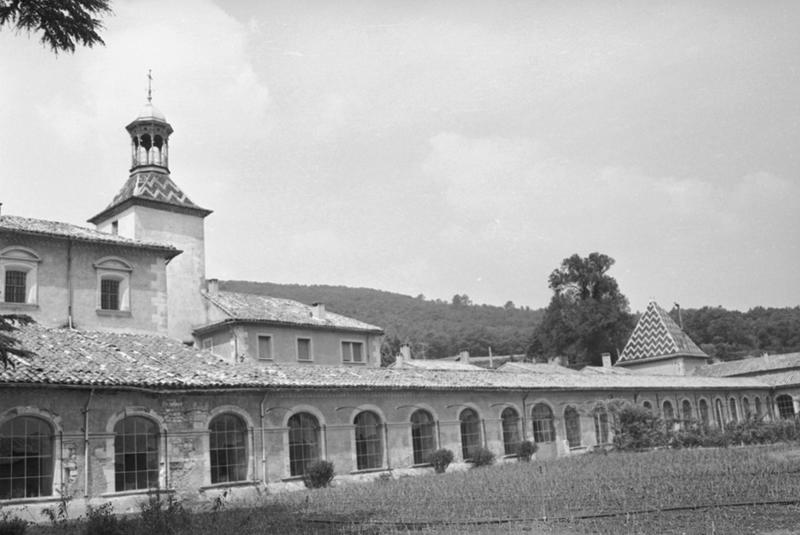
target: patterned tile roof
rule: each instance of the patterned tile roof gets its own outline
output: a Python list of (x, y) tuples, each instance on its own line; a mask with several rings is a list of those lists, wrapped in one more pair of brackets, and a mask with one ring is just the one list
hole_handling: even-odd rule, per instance
[(158, 202), (189, 209), (210, 213), (209, 211), (201, 208), (193, 202), (189, 198), (171, 179), (169, 175), (163, 172), (147, 171), (140, 171), (132, 174), (104, 212), (108, 211), (124, 202), (135, 198)]
[(722, 362), (699, 367), (694, 370), (695, 375), (714, 377), (722, 377), (760, 374), (769, 371), (792, 369), (800, 370), (800, 353), (791, 353), (787, 354), (768, 355), (734, 361)]
[(32, 324), (14, 333), (26, 348), (37, 354), (29, 359), (12, 357), (15, 366), (0, 370), (0, 384), (39, 384), (149, 388), (154, 390), (241, 388), (295, 389), (299, 388), (381, 390), (412, 389), (480, 391), (512, 390), (598, 390), (643, 389), (673, 390), (746, 388), (763, 389), (767, 386), (755, 378), (721, 378), (673, 376), (575, 374), (502, 373), (487, 370), (473, 371), (452, 371), (309, 365), (262, 365), (256, 362), (228, 363), (206, 351), (188, 347), (177, 341), (162, 336), (51, 329)]
[(204, 293), (205, 297), (227, 315), (231, 320), (263, 322), (271, 322), (279, 324), (301, 325), (307, 327), (382, 333), (382, 328), (364, 322), (328, 311), (321, 317), (315, 317), (313, 313), (314, 307), (292, 300), (261, 295), (226, 291), (219, 291), (215, 293)]
[(616, 365), (624, 364), (630, 362), (672, 356), (708, 357), (681, 329), (672, 319), (665, 310), (658, 306), (655, 302), (651, 300), (645, 312), (639, 320)]
[(170, 258), (182, 252), (171, 245), (158, 242), (136, 240), (67, 223), (51, 221), (8, 215), (2, 215), (0, 219), (0, 230), (5, 230), (45, 236), (68, 238), (81, 241), (164, 250), (170, 252)]

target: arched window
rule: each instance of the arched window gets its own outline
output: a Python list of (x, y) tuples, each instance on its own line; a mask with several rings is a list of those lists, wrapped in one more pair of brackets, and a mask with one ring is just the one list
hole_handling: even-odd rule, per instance
[(413, 461), (416, 465), (428, 463), (430, 455), (436, 447), (435, 423), (433, 418), (430, 413), (421, 409), (414, 412), (411, 417), (412, 444), (413, 454)]
[(643, 407), (648, 410), (652, 411), (652, 405), (649, 401), (645, 400), (643, 403)]
[(520, 434), (520, 420), (518, 412), (514, 408), (508, 407), (502, 411), (501, 416), (504, 450), (505, 455), (514, 455), (518, 453), (519, 445), (521, 441)]
[(681, 419), (686, 422), (693, 420), (693, 414), (691, 402), (688, 400), (683, 400), (681, 406)]
[(755, 414), (756, 418), (761, 418), (762, 414), (762, 407), (760, 397), (755, 397), (754, 403), (755, 405)]
[(129, 416), (116, 423), (114, 430), (115, 434), (114, 444), (115, 454), (115, 491), (121, 491), (154, 488), (159, 487), (159, 432), (157, 424), (148, 418), (137, 416)]
[(738, 418), (736, 401), (733, 397), (729, 399), (729, 404), (731, 420), (734, 423), (738, 421)]
[(673, 407), (670, 401), (664, 401), (662, 406), (663, 408), (663, 417), (666, 424), (668, 428), (672, 426), (675, 418), (674, 411)]
[(776, 396), (775, 400), (778, 411), (779, 417), (783, 419), (789, 419), (793, 418), (795, 414), (794, 409), (794, 405), (793, 400), (791, 396), (786, 394)]
[(302, 476), (310, 465), (320, 459), (320, 427), (316, 418), (311, 414), (302, 412), (293, 415), (288, 421), (289, 433), (290, 476)]
[(247, 431), (244, 421), (239, 417), (233, 414), (221, 414), (212, 419), (209, 426), (209, 441), (211, 473), (211, 480), (212, 484), (247, 480)]
[(718, 427), (723, 428), (725, 427), (724, 413), (722, 401), (719, 399), (715, 399), (715, 416)]
[(701, 420), (703, 424), (708, 425), (709, 423), (709, 409), (707, 401), (704, 399), (700, 399), (698, 404), (699, 410), (699, 415)]
[(607, 444), (609, 440), (609, 426), (607, 409), (603, 406), (599, 406), (594, 409), (593, 413), (595, 429), (596, 442), (598, 445), (603, 444)]
[(368, 411), (358, 413), (354, 420), (357, 469), (362, 470), (380, 468), (383, 466), (383, 452), (382, 427), (380, 419), (375, 413)]
[(33, 305), (37, 303), (37, 295), (38, 265), (41, 261), (40, 257), (32, 250), (22, 246), (11, 246), (0, 250), (0, 290), (0, 301), (8, 303)]
[(52, 495), (53, 474), (53, 430), (50, 424), (40, 418), (25, 416), (19, 416), (4, 423), (0, 428), (0, 499), (35, 497)]
[(743, 397), (742, 402), (743, 418), (746, 419), (750, 419), (752, 415), (751, 413), (750, 402), (748, 398), (747, 397)]
[(480, 446), (480, 420), (477, 413), (471, 409), (464, 409), (459, 416), (461, 433), (462, 451), (462, 459), (467, 460), (472, 459), (476, 451)]
[(553, 442), (555, 439), (554, 417), (551, 409), (546, 403), (538, 403), (533, 408), (531, 412), (534, 442), (539, 443), (544, 443)]
[(566, 431), (567, 441), (570, 448), (581, 447), (581, 438), (580, 419), (577, 411), (573, 406), (568, 406), (564, 412), (564, 418)]

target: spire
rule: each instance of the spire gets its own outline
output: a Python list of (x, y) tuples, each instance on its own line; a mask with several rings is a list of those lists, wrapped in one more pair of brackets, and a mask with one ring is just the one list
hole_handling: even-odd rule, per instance
[(147, 77), (148, 79), (147, 100), (148, 104), (152, 105), (152, 70), (148, 68), (148, 73)]
[(681, 356), (707, 358), (708, 357), (657, 303), (651, 300), (645, 312), (639, 320), (619, 359), (617, 364), (624, 364), (629, 362), (661, 358), (669, 356)]

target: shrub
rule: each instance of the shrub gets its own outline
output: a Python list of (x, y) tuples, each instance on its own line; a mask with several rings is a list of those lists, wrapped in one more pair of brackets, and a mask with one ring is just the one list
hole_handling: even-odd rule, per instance
[(490, 450), (484, 447), (480, 447), (475, 450), (472, 458), (473, 466), (476, 467), (484, 466), (488, 466), (493, 464), (495, 460), (495, 454)]
[(667, 445), (669, 438), (662, 420), (647, 409), (629, 402), (624, 402), (613, 407), (614, 417), (614, 438), (613, 443), (616, 449), (623, 450), (637, 450)]
[(324, 488), (330, 485), (335, 476), (334, 471), (334, 465), (332, 462), (324, 460), (319, 460), (309, 465), (303, 477), (304, 484), (308, 488), (316, 489), (320, 488)]
[(527, 440), (520, 443), (518, 447), (518, 459), (524, 462), (529, 462), (538, 449), (538, 445), (531, 441)]
[(124, 521), (121, 520), (113, 514), (113, 505), (108, 502), (96, 507), (87, 504), (87, 511), (85, 523), (84, 535), (124, 535), (125, 531)]
[(191, 518), (177, 499), (172, 494), (168, 494), (166, 501), (162, 497), (163, 492), (156, 491), (148, 494), (148, 501), (140, 503), (140, 520), (141, 532), (162, 535), (172, 535), (179, 532), (180, 528), (190, 523)]
[(448, 449), (443, 448), (437, 450), (432, 453), (429, 460), (433, 466), (436, 473), (444, 473), (449, 465), (454, 460), (454, 455), (452, 451)]
[(11, 517), (9, 512), (3, 512), (0, 516), (0, 535), (24, 535), (27, 529), (28, 522), (16, 517)]

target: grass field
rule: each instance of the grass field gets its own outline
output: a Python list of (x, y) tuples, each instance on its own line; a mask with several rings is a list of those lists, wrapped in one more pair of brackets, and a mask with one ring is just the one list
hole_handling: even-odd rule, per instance
[[(800, 482), (800, 450), (788, 445), (717, 449), (667, 450), (637, 453), (590, 454), (546, 462), (513, 463), (439, 475), (383, 480), (320, 490), (266, 496), (252, 507), (182, 515), (178, 519), (164, 514), (163, 526), (145, 525), (140, 520), (134, 533), (219, 534), (296, 533), (557, 533), (751, 533), (787, 534), (800, 527)], [(33, 532), (55, 533), (50, 528)], [(74, 526), (74, 533), (81, 533), (80, 526)]]

